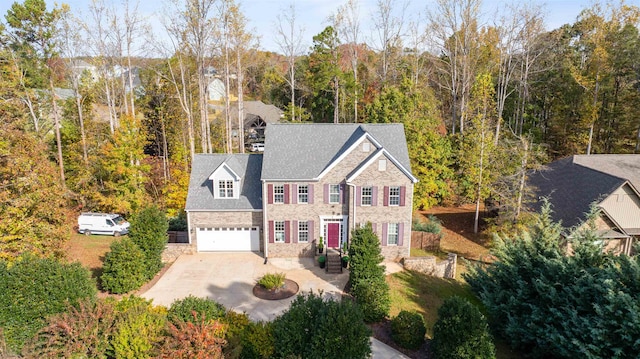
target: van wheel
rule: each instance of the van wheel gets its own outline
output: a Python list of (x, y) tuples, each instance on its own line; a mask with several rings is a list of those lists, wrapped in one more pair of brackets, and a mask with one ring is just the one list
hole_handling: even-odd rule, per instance
[(118, 237), (122, 234), (118, 231), (115, 231), (114, 233), (114, 237)]
[(89, 236), (91, 235), (91, 231), (89, 230), (85, 230), (84, 233), (84, 235)]

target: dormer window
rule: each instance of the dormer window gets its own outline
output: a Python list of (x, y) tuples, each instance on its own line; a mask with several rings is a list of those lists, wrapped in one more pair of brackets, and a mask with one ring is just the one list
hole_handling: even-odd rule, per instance
[(219, 183), (219, 197), (222, 198), (233, 198), (234, 196), (233, 185), (233, 181), (229, 180), (221, 180), (217, 183)]

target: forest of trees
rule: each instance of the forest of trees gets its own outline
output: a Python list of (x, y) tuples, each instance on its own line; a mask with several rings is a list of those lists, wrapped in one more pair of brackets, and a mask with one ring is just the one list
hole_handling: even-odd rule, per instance
[[(402, 0), (378, 0), (371, 13), (363, 13), (357, 0), (345, 0), (309, 47), (302, 45), (303, 27), (294, 4), (282, 9), (271, 34), (279, 47), (279, 53), (260, 50), (258, 40), (236, 0), (164, 0), (161, 35), (141, 16), (134, 1), (92, 0), (83, 16), (65, 4), (48, 7), (44, 0), (15, 1), (0, 23), (0, 256), (10, 258), (26, 251), (56, 255), (78, 210), (92, 210), (130, 214), (154, 202), (174, 218), (184, 209), (191, 160), (195, 153), (244, 152), (243, 132), (243, 100), (261, 100), (284, 109), (286, 122), (399, 122), (405, 126), (413, 173), (421, 180), (415, 187), (415, 208), (466, 202), (479, 205), (490, 196), (507, 205), (509, 221), (519, 218), (527, 201), (525, 172), (551, 159), (573, 154), (596, 153), (632, 153), (640, 151), (640, 59), (639, 8), (621, 3), (596, 4), (583, 10), (575, 21), (551, 30), (545, 29), (544, 9), (522, 3), (502, 6), (489, 23), (480, 13), (481, 0), (438, 0), (421, 14), (407, 14)], [(214, 76), (225, 84), (226, 97), (212, 111), (206, 88)], [(363, 18), (371, 18), (372, 29), (364, 29)]]

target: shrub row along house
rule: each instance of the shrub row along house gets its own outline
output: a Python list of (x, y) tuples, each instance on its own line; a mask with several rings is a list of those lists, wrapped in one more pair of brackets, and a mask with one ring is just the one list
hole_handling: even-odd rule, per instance
[(605, 249), (616, 254), (630, 254), (635, 240), (640, 238), (640, 195), (638, 191), (640, 187), (640, 155), (625, 155), (604, 154), (600, 155), (576, 155), (555, 161), (530, 174), (528, 181), (535, 191), (538, 201), (533, 209), (538, 210), (542, 204), (541, 198), (547, 198), (553, 209), (553, 219), (560, 222), (567, 229), (566, 235), (570, 237), (574, 231), (579, 230), (587, 226), (586, 220), (591, 207), (595, 205), (596, 215), (594, 222), (597, 235), (605, 241)]
[(398, 124), (271, 124), (266, 127), (265, 154), (201, 154), (194, 157), (186, 206), (190, 242), (200, 251), (260, 251), (267, 257), (296, 257), (313, 256), (320, 240), (327, 247), (338, 248), (349, 241), (350, 231), (369, 222), (381, 241), (383, 256), (391, 260), (409, 256), (411, 232), (413, 186), (417, 181), (411, 172), (404, 128)]

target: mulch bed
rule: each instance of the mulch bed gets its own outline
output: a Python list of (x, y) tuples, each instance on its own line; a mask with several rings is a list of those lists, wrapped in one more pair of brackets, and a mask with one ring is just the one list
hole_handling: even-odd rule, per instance
[(261, 299), (270, 300), (279, 300), (288, 298), (298, 293), (299, 288), (298, 284), (294, 281), (289, 279), (285, 279), (282, 287), (273, 290), (269, 290), (258, 284), (253, 287), (253, 295)]
[(380, 322), (369, 324), (370, 329), (372, 330), (373, 336), (378, 340), (386, 344), (402, 353), (410, 358), (415, 359), (431, 359), (429, 348), (429, 340), (425, 341), (421, 348), (417, 350), (413, 350), (402, 348), (395, 343), (391, 337), (391, 321), (387, 319)]

